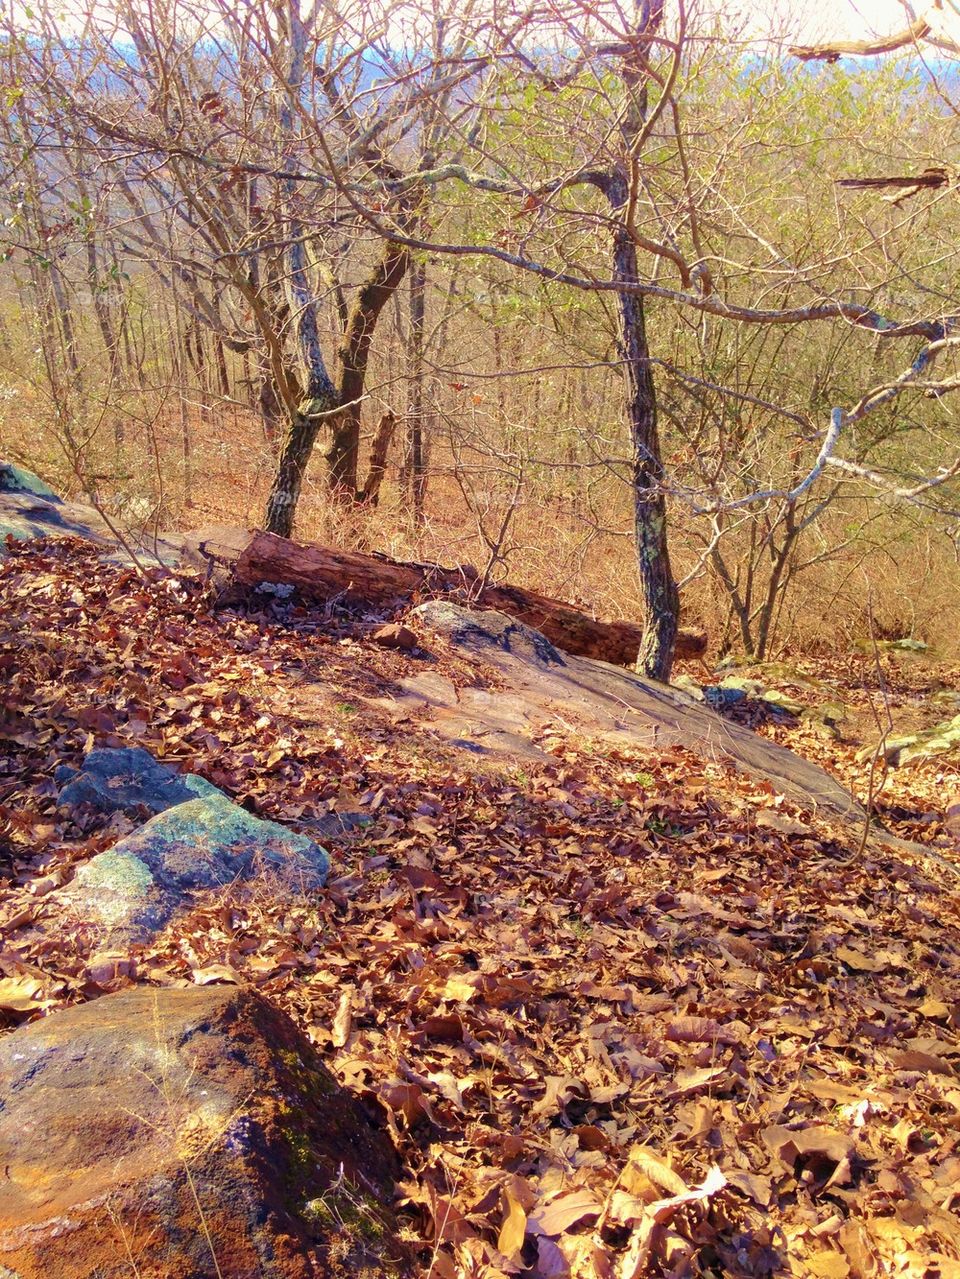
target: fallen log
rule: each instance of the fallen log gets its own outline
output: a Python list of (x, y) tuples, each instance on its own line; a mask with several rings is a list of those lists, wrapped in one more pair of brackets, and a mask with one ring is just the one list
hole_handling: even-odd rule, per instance
[[(216, 526), (191, 533), (185, 539), (185, 555), (189, 562), (211, 574), (225, 574), (228, 582), (248, 590), (272, 584), (294, 586), (303, 598), (325, 602), (337, 597), (348, 603), (367, 603), (384, 608), (446, 595), (468, 600), (476, 607), (498, 610), (542, 632), (558, 649), (632, 668), (641, 642), (642, 625), (625, 621), (598, 621), (570, 605), (528, 589), (507, 585), (480, 587), (477, 572), (468, 565), (455, 568), (398, 561), (381, 554), (365, 554), (316, 545), (304, 545), (264, 532)], [(679, 657), (698, 657), (706, 650), (707, 638), (703, 630), (681, 629), (676, 650)]]

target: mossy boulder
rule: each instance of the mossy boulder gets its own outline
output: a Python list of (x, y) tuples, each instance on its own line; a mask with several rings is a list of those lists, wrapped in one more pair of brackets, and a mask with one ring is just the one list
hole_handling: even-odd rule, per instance
[(219, 888), (236, 881), (264, 876), (283, 883), (290, 892), (313, 891), (324, 884), (329, 867), (328, 852), (314, 841), (273, 822), (260, 820), (214, 790), (212, 794), (176, 805), (158, 814), (129, 836), (81, 866), (71, 883), (56, 895), (67, 916), (101, 929), (110, 944), (146, 941), (160, 929), (201, 890)]
[(354, 1096), (339, 1085), (294, 1023), (256, 991), (233, 987), (179, 989), (138, 987), (60, 1012), (21, 1028), (0, 1041), (0, 1166), (4, 1171), (0, 1208), (0, 1273), (23, 1279), (148, 1279), (320, 1279), (366, 1271), (372, 1279), (401, 1276), (405, 1269), (390, 1204), (398, 1164), (386, 1136)]

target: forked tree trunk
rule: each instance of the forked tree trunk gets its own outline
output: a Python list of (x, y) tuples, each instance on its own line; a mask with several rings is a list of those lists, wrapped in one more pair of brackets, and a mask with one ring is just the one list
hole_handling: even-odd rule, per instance
[[(295, 331), (306, 396), (298, 401), (295, 388), (287, 385), (284, 403), (288, 418), (287, 429), (267, 503), (265, 525), (268, 531), (283, 536), (290, 536), (305, 474), (318, 432), (341, 401), (328, 374), (320, 342), (316, 296), (311, 280), (305, 238), (297, 201), (297, 182), (292, 175), (296, 155), (291, 147), (284, 166), (291, 175), (282, 182), (289, 241), (286, 256), (286, 288), (290, 310), (295, 319)], [(285, 84), (286, 96), (280, 108), (280, 123), (285, 136), (290, 137), (293, 129), (293, 106), (301, 93), (307, 50), (307, 32), (300, 10), (300, 0), (290, 0), (283, 13), (289, 45), (289, 62)], [(285, 375), (275, 343), (271, 358), (273, 373), (279, 384)]]
[(379, 260), (367, 280), (360, 286), (350, 307), (339, 352), (338, 398), (343, 410), (334, 421), (333, 436), (327, 455), (329, 488), (333, 494), (353, 500), (362, 498), (358, 484), (358, 475), (361, 410), (372, 338), (381, 312), (401, 282), (409, 264), (409, 250), (386, 241)]

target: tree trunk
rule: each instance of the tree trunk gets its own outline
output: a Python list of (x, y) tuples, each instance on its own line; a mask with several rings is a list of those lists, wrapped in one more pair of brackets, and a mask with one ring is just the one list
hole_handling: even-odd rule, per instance
[[(350, 602), (391, 608), (423, 597), (453, 597), (508, 614), (545, 634), (555, 644), (568, 652), (633, 667), (647, 628), (633, 622), (596, 620), (565, 603), (532, 591), (506, 585), (486, 587), (477, 599), (470, 599), (479, 582), (476, 571), (468, 567), (448, 568), (430, 564), (402, 563), (381, 555), (371, 555), (314, 545), (302, 545), (272, 535), (216, 526), (189, 534), (185, 544), (189, 559), (208, 570), (226, 566), (231, 581), (247, 589), (267, 582), (294, 585), (304, 598), (325, 602), (339, 596)], [(706, 649), (706, 636), (700, 631), (680, 632), (678, 650), (685, 656), (700, 656)]]
[[(664, 471), (658, 432), (656, 393), (649, 357), (643, 298), (625, 293), (618, 294), (619, 331), (618, 344), (625, 382), (627, 415), (631, 440), (635, 538), (644, 623), (644, 630), (636, 665), (644, 674), (668, 682), (679, 621), (679, 598), (668, 554), (666, 501), (663, 490)], [(616, 283), (635, 284), (639, 278), (636, 241), (632, 232), (632, 212), (639, 188), (639, 153), (647, 115), (647, 86), (649, 75), (645, 49), (662, 25), (664, 0), (637, 0), (636, 44), (624, 61), (623, 77), (627, 95), (620, 126), (625, 159), (614, 165), (601, 185), (615, 214), (622, 213), (614, 237), (612, 277)]]
[[(619, 321), (618, 345), (625, 380), (627, 416), (631, 440), (635, 541), (645, 628), (637, 659), (637, 670), (666, 683), (669, 679), (679, 621), (679, 597), (672, 573), (668, 548), (666, 503), (662, 486), (664, 475), (659, 439), (655, 388), (649, 357), (642, 297), (621, 292), (618, 297)], [(619, 282), (635, 282), (639, 277), (635, 242), (624, 226), (615, 232), (613, 278)], [(627, 198), (627, 179), (620, 171), (614, 175), (606, 191), (613, 209), (622, 208)]]
[(408, 387), (408, 455), (412, 510), (415, 527), (422, 528), (424, 521), (424, 503), (426, 480), (424, 449), (424, 422), (423, 407), (426, 268), (421, 260), (413, 264), (410, 276), (409, 376)]
[(268, 357), (261, 350), (257, 357), (257, 403), (266, 440), (272, 445), (278, 437), (283, 411), (273, 374)]
[[(288, 425), (267, 504), (265, 520), (267, 530), (282, 536), (290, 536), (305, 474), (323, 418), (340, 402), (326, 367), (320, 343), (316, 294), (311, 282), (304, 232), (297, 205), (297, 182), (291, 175), (282, 182), (288, 238), (285, 284), (291, 313), (295, 318), (295, 330), (306, 395), (294, 408), (295, 391), (291, 385), (284, 399)], [(289, 51), (284, 100), (280, 112), (281, 131), (287, 139), (293, 136), (293, 105), (301, 93), (307, 46), (307, 33), (300, 11), (300, 0), (290, 0), (284, 14)], [(272, 371), (279, 386), (285, 374), (278, 355), (272, 358)], [(285, 159), (285, 170), (292, 175), (297, 158), (294, 147), (290, 146)]]
[[(291, 416), (268, 499), (265, 521), (267, 531), (282, 537), (289, 537), (292, 533), (296, 508), (299, 500), (306, 471), (321, 423), (319, 419), (301, 411)], [(332, 391), (327, 397), (317, 396), (309, 404), (312, 413), (336, 408), (336, 396)]]
[(361, 412), (370, 348), (376, 325), (382, 310), (401, 282), (409, 264), (409, 250), (386, 241), (380, 259), (368, 278), (358, 289), (349, 311), (339, 352), (338, 401), (344, 407), (334, 423), (332, 442), (327, 454), (331, 493), (354, 499), (359, 498), (358, 473)]
[(375, 508), (379, 501), (379, 493), (385, 473), (388, 450), (396, 429), (396, 417), (389, 409), (381, 418), (374, 437), (367, 479), (362, 495), (363, 503)]

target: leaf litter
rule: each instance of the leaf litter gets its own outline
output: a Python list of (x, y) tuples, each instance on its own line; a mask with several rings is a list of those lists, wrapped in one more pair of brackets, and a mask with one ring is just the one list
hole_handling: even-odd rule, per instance
[[(253, 983), (292, 1014), (392, 1136), (407, 1172), (397, 1191), (408, 1240), (429, 1279), (525, 1275), (545, 1279), (636, 1279), (640, 1276), (960, 1276), (960, 1018), (957, 884), (919, 857), (872, 842), (859, 857), (860, 833), (783, 802), (765, 785), (682, 749), (623, 751), (550, 726), (537, 739), (549, 762), (484, 760), (443, 742), (409, 715), (394, 723), (382, 702), (413, 661), (430, 660), (461, 685), (483, 677), (437, 642), (424, 658), (373, 644), (368, 616), (318, 617), (290, 603), (212, 614), (194, 577), (105, 565), (89, 546), (61, 541), (12, 547), (0, 570), (0, 665), (6, 687), (0, 717), (0, 1020), (7, 1027), (136, 982), (175, 986), (218, 981)], [(100, 954), (93, 934), (48, 915), (47, 892), (136, 823), (57, 810), (53, 771), (95, 745), (133, 745), (205, 777), (253, 811), (312, 835), (322, 828), (334, 865), (325, 891), (279, 900), (257, 883), (202, 896), (148, 947)], [(930, 776), (915, 770), (899, 785), (905, 811), (931, 803)], [(854, 751), (816, 737), (818, 758), (850, 780)], [(806, 736), (771, 721), (760, 728), (804, 749)], [(328, 835), (334, 813), (365, 816)]]

